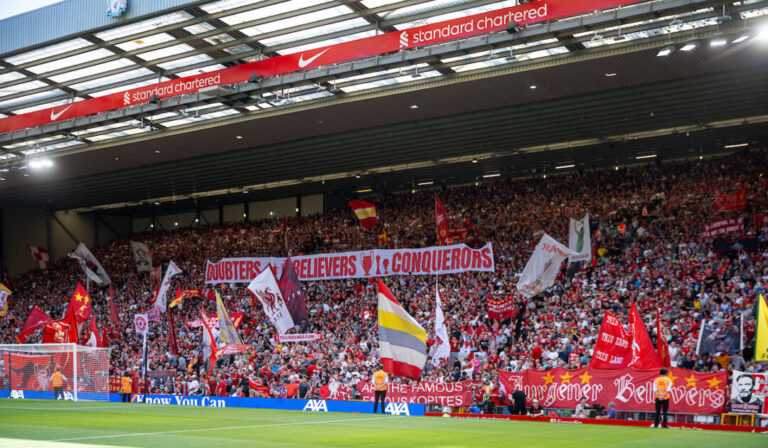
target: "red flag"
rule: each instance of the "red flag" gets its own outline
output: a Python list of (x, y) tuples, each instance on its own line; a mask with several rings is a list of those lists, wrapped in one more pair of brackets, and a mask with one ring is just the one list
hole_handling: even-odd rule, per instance
[(177, 340), (175, 330), (173, 318), (172, 314), (172, 310), (169, 308), (167, 313), (168, 315), (169, 326), (168, 339), (169, 346), (172, 354), (178, 356), (179, 351), (178, 350)]
[(110, 307), (110, 320), (118, 332), (121, 330), (121, 326), (119, 316), (114, 299), (114, 296), (109, 297)]
[[(760, 228), (766, 226), (768, 226), (768, 214), (756, 214), (754, 218), (754, 221), (755, 227)], [(6, 274), (6, 280), (7, 278), (7, 272)]]
[(618, 319), (610, 313), (606, 311), (601, 327), (600, 331), (589, 366), (593, 368), (603, 369), (610, 368), (622, 368), (627, 367), (630, 361), (631, 349), (631, 340)]
[(436, 227), (437, 239), (439, 245), (442, 245), (446, 243), (449, 237), (448, 234), (448, 218), (446, 210), (442, 203), (437, 194), (435, 194)]
[(666, 332), (662, 322), (659, 309), (657, 307), (657, 351), (659, 359), (663, 366), (667, 367), (671, 367), (671, 362), (668, 345), (666, 338)]
[(279, 281), (279, 286), (289, 312), (295, 324), (298, 324), (308, 319), (308, 313), (302, 288), (293, 264), (289, 256), (284, 263), (281, 277)]
[(644, 323), (638, 311), (635, 303), (632, 302), (629, 318), (629, 328), (632, 335), (632, 359), (629, 366), (638, 369), (657, 369), (661, 367), (658, 357), (655, 352), (650, 338)]
[(19, 344), (25, 343), (28, 338), (38, 329), (52, 320), (43, 310), (36, 306), (34, 306), (21, 332), (14, 337)]
[(69, 340), (69, 325), (60, 320), (50, 322), (43, 327), (43, 336), (42, 341), (44, 344), (51, 343), (67, 343)]
[(719, 212), (731, 212), (744, 210), (746, 207), (746, 187), (742, 187), (740, 191), (730, 195), (725, 193), (717, 192), (716, 198), (712, 204), (712, 210)]
[(216, 342), (209, 324), (209, 320), (203, 308), (201, 308), (202, 313), (203, 333), (203, 345), (205, 356), (207, 356), (210, 364), (210, 370), (212, 370), (215, 365), (217, 358), (217, 349)]
[(78, 343), (78, 337), (76, 320), (74, 313), (64, 319), (48, 322), (43, 328), (43, 343)]
[(104, 348), (109, 346), (109, 342), (108, 329), (106, 325), (105, 325), (103, 330), (102, 333), (101, 340)]
[(73, 313), (76, 317), (77, 323), (81, 323), (87, 320), (91, 317), (91, 309), (92, 311), (91, 299), (88, 294), (80, 283), (78, 283), (76, 290), (71, 299), (65, 316), (69, 316)]
[(244, 312), (238, 312), (236, 313), (229, 313), (230, 319), (231, 317), (232, 322), (236, 329), (239, 329), (244, 319)]
[(363, 228), (367, 229), (375, 227), (377, 224), (377, 207), (373, 204), (364, 201), (356, 200), (350, 200), (349, 204), (360, 221)]
[(95, 320), (95, 318), (91, 318), (90, 320), (88, 336), (83, 344), (84, 345), (94, 347), (103, 347), (101, 336), (99, 333)]

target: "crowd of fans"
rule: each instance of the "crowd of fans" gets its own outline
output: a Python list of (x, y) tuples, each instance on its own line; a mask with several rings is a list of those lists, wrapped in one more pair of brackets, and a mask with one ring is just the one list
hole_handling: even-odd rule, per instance
[[(433, 194), (437, 191), (453, 222), (471, 228), (465, 242), (475, 248), (492, 241), (496, 268), (494, 273), (465, 273), (440, 276), (439, 287), (450, 336), (452, 359), (435, 367), (428, 362), (420, 379), (443, 382), (471, 379), (495, 381), (496, 369), (518, 371), (588, 363), (606, 310), (626, 323), (630, 302), (636, 302), (654, 339), (657, 306), (667, 327), (673, 366), (703, 371), (764, 369), (752, 360), (757, 292), (768, 284), (768, 227), (755, 227), (754, 215), (768, 212), (768, 153), (754, 150), (722, 158), (496, 182), (440, 190), (366, 197), (378, 206), (379, 227), (365, 231), (349, 208), (340, 208), (318, 215), (280, 219), (135, 234), (92, 251), (111, 277), (122, 328), (110, 323), (106, 288), (90, 287), (99, 328), (111, 327), (111, 368), (117, 377), (127, 370), (138, 380), (142, 349), (141, 338), (132, 331), (134, 314), (150, 308), (155, 286), (147, 273), (137, 274), (128, 240), (142, 241), (150, 246), (154, 265), (164, 268), (171, 259), (184, 271), (173, 279), (168, 301), (178, 288), (203, 288), (205, 260), (251, 256), (284, 256), (286, 241), (291, 255), (379, 248), (378, 235), (385, 228), (390, 247), (423, 247), (436, 244)], [(378, 364), (376, 284), (368, 280), (304, 281), (303, 286), (310, 318), (300, 331), (321, 333), (320, 341), (282, 344), (275, 340), (275, 331), (244, 286), (217, 286), (230, 313), (246, 313), (239, 335), (254, 349), (207, 366), (203, 355), (201, 328), (188, 328), (186, 323), (200, 318), (201, 306), (210, 314), (216, 314), (215, 302), (201, 298), (188, 299), (173, 312), (180, 354), (172, 355), (168, 341), (168, 321), (151, 322), (148, 343), (150, 371), (175, 371), (175, 382), (152, 381), (152, 392), (224, 395), (309, 397), (326, 396), (334, 381), (353, 386), (369, 379)], [(600, 221), (592, 236), (593, 256), (590, 262), (562, 267), (555, 285), (535, 298), (526, 299), (515, 292), (517, 280), (543, 231), (567, 244), (569, 217), (581, 217), (585, 211)], [(44, 272), (37, 270), (14, 278), (9, 314), (0, 320), (1, 343), (12, 343), (34, 304), (56, 319), (63, 317), (76, 283), (85, 279), (77, 262), (64, 258)], [(383, 279), (406, 309), (434, 336), (435, 278), (403, 275)], [(702, 322), (730, 325), (744, 317), (745, 345), (743, 353), (696, 356), (696, 341)], [(758, 238), (758, 250), (714, 251), (713, 239), (702, 236), (703, 225), (723, 217), (744, 217), (744, 234)], [(746, 210), (729, 213), (713, 212), (710, 205), (718, 192), (735, 192), (745, 186), (748, 197)], [(515, 295), (516, 317), (502, 321), (487, 319), (485, 301)], [(29, 342), (40, 341), (38, 333)]]

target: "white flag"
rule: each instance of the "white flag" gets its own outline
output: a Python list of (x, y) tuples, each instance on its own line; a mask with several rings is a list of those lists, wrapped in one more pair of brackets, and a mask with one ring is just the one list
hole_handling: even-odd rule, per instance
[(545, 233), (537, 245), (530, 259), (527, 264), (517, 285), (517, 290), (526, 297), (533, 297), (552, 285), (554, 282), (564, 259), (575, 254), (575, 253)]
[(152, 258), (147, 244), (139, 242), (130, 241), (130, 245), (133, 256), (136, 263), (138, 272), (150, 272), (152, 265)]
[(85, 274), (99, 286), (105, 286), (111, 283), (110, 279), (106, 272), (98, 261), (84, 244), (81, 241), (77, 248), (72, 252), (67, 255), (71, 258), (77, 259)]
[(279, 334), (284, 334), (289, 330), (294, 327), (294, 323), (282, 295), (273, 271), (270, 267), (266, 267), (247, 287), (256, 296), (263, 305), (264, 311), (268, 318), (273, 323)]
[(432, 354), (432, 363), (436, 365), (442, 359), (448, 359), (450, 356), (450, 344), (447, 329), (445, 325), (445, 321), (438, 289), (436, 285), (436, 299), (435, 322), (435, 331), (436, 341), (434, 346), (434, 350)]
[(167, 292), (170, 287), (171, 279), (173, 276), (178, 274), (182, 272), (182, 270), (176, 266), (174, 262), (170, 261), (156, 298), (154, 303), (153, 308), (158, 308), (162, 310), (162, 312), (166, 312), (166, 298)]
[(587, 261), (591, 259), (591, 238), (588, 213), (580, 220), (570, 218), (569, 239), (569, 248), (576, 254), (569, 257), (569, 263), (572, 263), (582, 261)]

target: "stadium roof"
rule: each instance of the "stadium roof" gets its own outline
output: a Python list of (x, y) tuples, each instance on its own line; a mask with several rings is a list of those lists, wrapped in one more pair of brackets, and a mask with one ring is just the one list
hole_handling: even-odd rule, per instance
[[(243, 189), (258, 199), (321, 191), (358, 189), (395, 190), (433, 183), (467, 183), (495, 176), (525, 176), (570, 169), (629, 165), (652, 157), (677, 158), (722, 153), (727, 145), (765, 145), (768, 115), (768, 41), (758, 35), (767, 25), (768, 1), (724, 2), (700, 0), (658, 0), (532, 26), (513, 34), (500, 32), (272, 77), (256, 85), (246, 83), (208, 95), (192, 94), (0, 135), (0, 206), (42, 206), (58, 209), (145, 211), (157, 202), (175, 207), (206, 206), (221, 202), (242, 202)], [(228, 0), (187, 2), (107, 27), (95, 28), (0, 54), (0, 117), (21, 114), (184, 76), (511, 6), (514, 1), (452, 0), (389, 0), (331, 1)], [(29, 160), (44, 155), (54, 157), (56, 167), (48, 172), (31, 171)], [(678, 51), (664, 58), (656, 55), (672, 44)], [(693, 41), (699, 46), (691, 51), (679, 51)]]

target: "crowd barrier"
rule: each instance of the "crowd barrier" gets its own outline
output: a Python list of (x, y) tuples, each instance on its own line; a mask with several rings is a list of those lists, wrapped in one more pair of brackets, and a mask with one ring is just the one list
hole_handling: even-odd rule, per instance
[[(204, 396), (163, 395), (154, 395), (134, 394), (131, 399), (132, 403), (158, 404), (184, 406), (206, 407), (251, 408), (322, 412), (367, 413), (372, 413), (374, 404), (371, 402), (357, 401), (284, 399)], [(396, 415), (425, 416), (425, 405), (421, 404), (401, 403), (393, 403), (387, 402), (384, 410), (386, 414)], [(54, 399), (54, 393), (50, 391), (5, 390), (0, 390), (0, 398), (23, 399)], [(122, 402), (122, 394), (109, 393), (109, 402)], [(64, 392), (64, 399), (73, 400), (71, 392)]]

